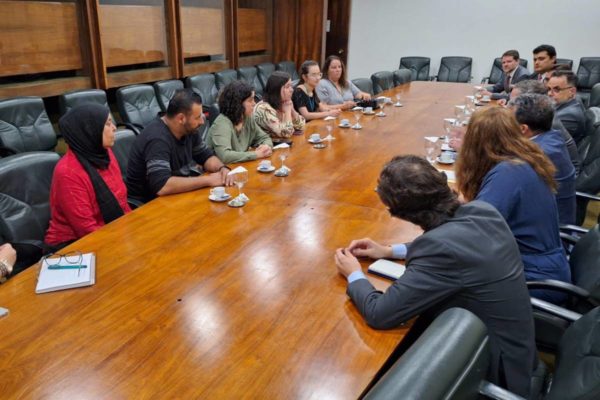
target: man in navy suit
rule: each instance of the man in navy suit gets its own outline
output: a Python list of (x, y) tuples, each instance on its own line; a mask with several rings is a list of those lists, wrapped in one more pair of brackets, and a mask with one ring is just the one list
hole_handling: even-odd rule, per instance
[(585, 135), (585, 118), (584, 109), (581, 103), (576, 97), (577, 76), (572, 71), (556, 70), (552, 74), (548, 82), (548, 95), (556, 102), (556, 115), (561, 121), (576, 142), (578, 144)]
[(520, 57), (518, 50), (507, 50), (502, 56), (501, 60), (503, 73), (502, 73), (499, 81), (492, 86), (489, 86), (483, 94), (486, 95), (491, 95), (491, 98), (496, 100), (501, 98), (508, 99), (508, 97), (513, 85), (522, 80), (529, 79), (529, 71), (519, 63)]

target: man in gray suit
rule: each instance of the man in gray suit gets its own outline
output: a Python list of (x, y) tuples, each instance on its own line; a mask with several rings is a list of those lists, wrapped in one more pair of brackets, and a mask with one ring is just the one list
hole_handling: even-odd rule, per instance
[(518, 50), (507, 50), (502, 56), (501, 60), (503, 73), (502, 73), (499, 81), (492, 86), (488, 86), (486, 91), (483, 92), (484, 95), (491, 95), (491, 98), (495, 100), (503, 98), (507, 99), (511, 90), (513, 85), (522, 80), (529, 79), (529, 71), (519, 63), (520, 57)]
[(556, 50), (553, 46), (545, 44), (538, 46), (533, 50), (534, 72), (529, 77), (529, 79), (537, 80), (545, 82), (545, 74), (552, 69), (556, 62), (557, 54)]
[[(335, 255), (338, 271), (348, 279), (347, 293), (369, 325), (377, 329), (391, 329), (428, 310), (438, 312), (451, 307), (462, 307), (474, 313), (486, 324), (490, 337), (491, 365), (487, 376), (492, 382), (528, 398), (532, 373), (537, 363), (532, 312), (519, 251), (515, 240), (504, 219), (493, 206), (481, 201), (475, 201), (461, 205), (455, 192), (448, 187), (446, 176), (419, 156), (397, 156), (385, 166), (379, 178), (378, 193), (391, 215), (418, 225), (425, 231), (408, 246), (401, 245), (386, 247), (368, 239), (353, 241), (348, 248), (338, 249)], [(406, 257), (406, 272), (384, 292), (377, 291), (361, 271), (361, 267), (355, 256), (368, 256), (372, 258)]]
[(556, 102), (556, 115), (561, 121), (576, 142), (578, 144), (585, 135), (585, 112), (583, 106), (576, 97), (578, 77), (572, 71), (556, 70), (552, 74), (548, 82), (548, 95)]

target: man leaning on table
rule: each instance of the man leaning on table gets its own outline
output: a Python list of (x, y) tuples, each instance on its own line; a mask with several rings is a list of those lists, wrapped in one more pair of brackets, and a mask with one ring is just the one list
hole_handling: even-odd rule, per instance
[(10, 275), (16, 262), (16, 250), (8, 243), (0, 245), (0, 283), (3, 283)]
[[(391, 329), (410, 319), (427, 311), (436, 313), (451, 307), (462, 307), (474, 313), (486, 324), (490, 337), (491, 365), (487, 375), (490, 381), (524, 397), (529, 397), (530, 381), (537, 362), (532, 314), (519, 251), (513, 235), (503, 218), (494, 207), (484, 202), (476, 201), (461, 205), (455, 192), (448, 187), (445, 174), (438, 171), (426, 161), (416, 156), (401, 156), (392, 159), (384, 168), (379, 177), (378, 194), (392, 216), (419, 225), (425, 232), (408, 245), (383, 246), (369, 239), (354, 240), (347, 248), (337, 250), (335, 256), (338, 271), (348, 279), (347, 293), (369, 325), (377, 329)], [(362, 272), (356, 256), (376, 258), (406, 258), (406, 272), (384, 293), (376, 290)]]
[(142, 202), (147, 202), (158, 196), (187, 192), (208, 186), (233, 185), (233, 178), (228, 174), (229, 170), (202, 141), (198, 129), (204, 122), (201, 97), (190, 89), (181, 89), (176, 91), (168, 106), (166, 114), (157, 118), (146, 127), (136, 139), (130, 152), (126, 179), (129, 197)]
[(486, 95), (491, 95), (491, 98), (495, 100), (508, 97), (513, 85), (522, 80), (529, 79), (529, 71), (524, 67), (519, 64), (520, 56), (518, 50), (508, 50), (501, 56), (502, 69), (502, 73), (498, 82), (492, 86), (488, 86), (486, 90), (483, 94)]

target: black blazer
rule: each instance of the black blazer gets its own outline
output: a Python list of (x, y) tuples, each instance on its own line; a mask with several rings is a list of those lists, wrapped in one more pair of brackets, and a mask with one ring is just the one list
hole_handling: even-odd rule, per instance
[(384, 293), (377, 291), (366, 278), (357, 280), (348, 285), (347, 293), (370, 326), (380, 329), (390, 329), (433, 307), (438, 313), (450, 307), (460, 307), (469, 310), (478, 316), (487, 326), (490, 338), (491, 360), (489, 379), (524, 397), (528, 397), (532, 372), (537, 364), (537, 358), (534, 337), (534, 326), (529, 296), (526, 286), (520, 254), (515, 240), (506, 222), (493, 206), (481, 201), (474, 201), (460, 207), (453, 218), (436, 228), (426, 232), (409, 245), (406, 261), (406, 272)]

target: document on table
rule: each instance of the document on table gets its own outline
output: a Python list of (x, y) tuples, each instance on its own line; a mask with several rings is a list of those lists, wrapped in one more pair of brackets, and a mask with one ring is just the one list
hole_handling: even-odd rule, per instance
[(41, 266), (37, 284), (35, 289), (36, 293), (44, 293), (48, 292), (94, 285), (95, 283), (95, 253), (87, 253), (82, 255), (81, 265), (86, 267), (79, 268), (49, 269), (49, 265), (45, 259)]

